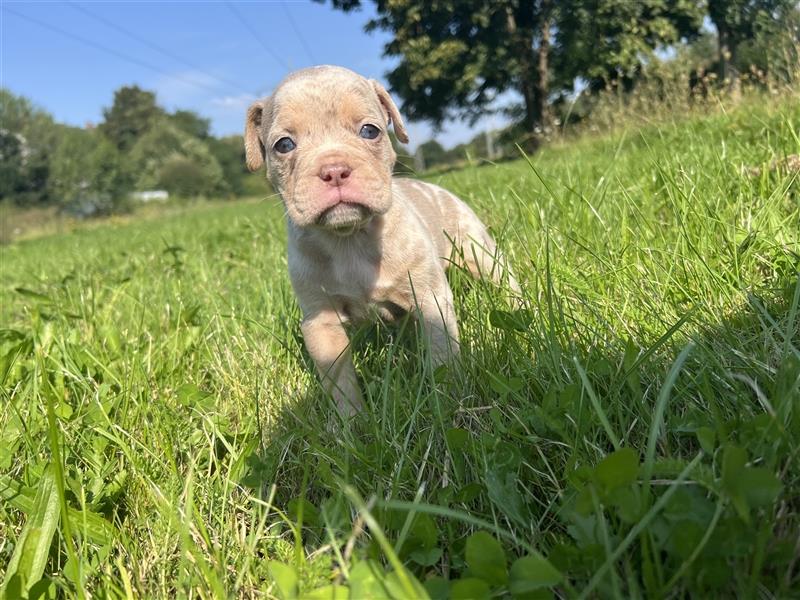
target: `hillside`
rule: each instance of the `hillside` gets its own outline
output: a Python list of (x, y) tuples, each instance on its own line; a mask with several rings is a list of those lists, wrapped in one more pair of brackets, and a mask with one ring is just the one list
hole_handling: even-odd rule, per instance
[[(491, 227), (514, 266), (526, 295), (524, 311), (510, 311), (493, 288), (452, 272), (463, 350), (459, 368), (425, 372), (413, 328), (368, 327), (356, 333), (357, 366), (371, 409), (350, 428), (335, 422), (301, 347), (298, 312), (286, 273), (283, 209), (276, 200), (198, 206), (179, 214), (115, 222), (2, 247), (0, 360), (4, 399), (0, 415), (0, 563), (7, 582), (43, 571), (62, 597), (81, 587), (93, 595), (157, 597), (293, 597), (295, 574), (302, 592), (333, 584), (346, 587), (316, 598), (424, 595), (443, 598), (512, 597), (746, 596), (785, 597), (800, 585), (797, 551), (800, 486), (800, 174), (779, 169), (751, 176), (742, 169), (800, 152), (800, 103), (747, 102), (734, 111), (556, 145), (526, 160), (464, 168), (431, 179), (463, 197)], [(68, 513), (55, 537), (54, 516)]]

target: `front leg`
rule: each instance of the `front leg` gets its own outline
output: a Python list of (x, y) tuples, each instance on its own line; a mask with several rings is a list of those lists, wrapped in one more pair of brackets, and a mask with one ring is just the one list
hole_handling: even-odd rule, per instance
[(353, 416), (363, 408), (363, 402), (351, 356), (350, 342), (339, 314), (333, 309), (325, 309), (307, 315), (301, 325), (302, 332), (307, 350), (314, 361), (325, 389), (333, 396), (340, 414), (345, 417)]

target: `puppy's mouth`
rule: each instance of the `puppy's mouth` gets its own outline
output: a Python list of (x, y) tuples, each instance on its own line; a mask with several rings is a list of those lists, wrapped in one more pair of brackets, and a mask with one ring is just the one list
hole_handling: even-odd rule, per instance
[(332, 230), (337, 233), (346, 234), (351, 233), (369, 222), (373, 215), (371, 210), (363, 204), (357, 202), (345, 200), (342, 200), (337, 203), (327, 208), (321, 213), (317, 219), (316, 224), (321, 227)]

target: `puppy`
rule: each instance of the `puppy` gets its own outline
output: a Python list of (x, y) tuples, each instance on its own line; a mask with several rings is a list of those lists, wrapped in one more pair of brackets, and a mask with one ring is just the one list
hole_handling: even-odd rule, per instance
[(447, 190), (421, 181), (391, 177), (396, 158), (387, 131), (391, 124), (399, 141), (408, 143), (408, 135), (397, 107), (381, 84), (338, 66), (319, 66), (292, 73), (279, 84), (272, 95), (251, 105), (247, 113), (244, 142), (248, 169), (254, 171), (266, 164), (267, 175), (284, 202), (287, 217), (289, 274), (303, 314), (301, 327), (307, 349), (315, 363), (325, 388), (331, 393), (341, 414), (349, 417), (363, 408), (362, 398), (350, 352), (346, 324), (372, 318), (394, 319), (401, 313), (413, 312), (419, 317), (433, 364), (443, 363), (459, 352), (458, 328), (445, 269), (454, 261), (476, 277), (489, 277), (498, 284), (504, 276), (513, 290), (520, 291), (485, 227), (470, 208)]

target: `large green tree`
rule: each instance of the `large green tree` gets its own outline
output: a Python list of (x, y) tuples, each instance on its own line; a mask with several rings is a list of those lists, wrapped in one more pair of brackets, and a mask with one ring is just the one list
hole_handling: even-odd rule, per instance
[(115, 91), (113, 105), (109, 108), (104, 110), (104, 121), (99, 125), (100, 129), (113, 144), (122, 152), (126, 152), (131, 149), (140, 137), (148, 131), (154, 124), (165, 116), (163, 109), (157, 104), (155, 94), (149, 91), (145, 91), (134, 85), (122, 87)]
[[(698, 3), (687, 0), (471, 0), (373, 0), (378, 16), (367, 24), (367, 30), (381, 29), (391, 32), (392, 38), (384, 48), (386, 56), (399, 58), (399, 62), (387, 75), (390, 85), (402, 100), (402, 110), (412, 118), (428, 120), (438, 125), (450, 117), (477, 118), (497, 108), (498, 97), (509, 91), (516, 91), (522, 99), (521, 105), (504, 108), (518, 119), (528, 136), (548, 125), (549, 103), (553, 93), (570, 88), (578, 77), (595, 81), (605, 81), (633, 74), (656, 48), (695, 34), (702, 23), (702, 8)], [(364, 0), (330, 0), (335, 7), (348, 11), (360, 8)]]
[(220, 138), (210, 137), (205, 141), (210, 151), (221, 167), (224, 179), (233, 194), (240, 195), (245, 193), (244, 181), (249, 172), (246, 166), (243, 137), (239, 135), (231, 135)]
[[(549, 92), (548, 79), (548, 56), (553, 7), (552, 0), (440, 0), (433, 2), (418, 0), (374, 0), (379, 15), (368, 23), (367, 30), (382, 29), (392, 33), (392, 40), (384, 47), (385, 55), (399, 58), (398, 64), (388, 75), (389, 84), (402, 101), (402, 109), (411, 119), (428, 120), (439, 126), (446, 118), (457, 117), (475, 119), (495, 108), (498, 96), (509, 91), (518, 92), (522, 99), (521, 119), (531, 132), (546, 119)], [(334, 6), (346, 11), (360, 8), (362, 0), (331, 0)]]

